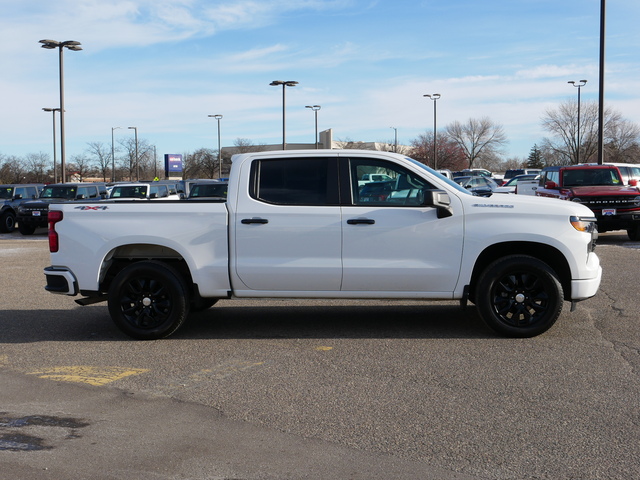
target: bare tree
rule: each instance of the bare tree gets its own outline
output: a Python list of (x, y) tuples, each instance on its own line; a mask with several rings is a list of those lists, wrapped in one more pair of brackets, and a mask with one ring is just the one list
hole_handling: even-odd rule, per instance
[(428, 132), (419, 136), (411, 141), (411, 150), (409, 155), (413, 158), (433, 168), (446, 169), (457, 171), (467, 167), (467, 161), (465, 155), (461, 148), (444, 133), (439, 134), (436, 138), (436, 143), (437, 149), (436, 153), (437, 159), (437, 166), (434, 157), (434, 137), (433, 132)]
[(71, 157), (71, 161), (67, 167), (68, 172), (69, 176), (73, 176), (77, 178), (79, 182), (86, 181), (88, 177), (92, 177), (96, 171), (95, 170), (90, 159), (87, 155), (81, 154), (79, 155), (75, 155)]
[(136, 145), (135, 138), (124, 138), (118, 141), (124, 151), (124, 155), (119, 162), (128, 180), (137, 180), (147, 178), (152, 178), (157, 173), (156, 169), (153, 146), (149, 145), (148, 141), (144, 139), (138, 139), (138, 144)]
[[(581, 102), (580, 115), (580, 140), (578, 140), (578, 105), (576, 100), (567, 100), (559, 105), (558, 109), (548, 109), (542, 119), (542, 125), (553, 137), (543, 139), (543, 149), (553, 153), (554, 163), (565, 164), (574, 164), (580, 161), (585, 162), (590, 161), (597, 153), (598, 103), (594, 101)], [(605, 118), (611, 113), (605, 108)]]
[(27, 171), (28, 172), (27, 177), (29, 182), (42, 183), (49, 180), (48, 172), (50, 161), (49, 155), (41, 152), (39, 153), (33, 153), (27, 154), (25, 158)]
[(604, 150), (607, 161), (623, 163), (636, 163), (640, 158), (640, 147), (639, 143), (640, 135), (640, 127), (637, 125), (623, 118), (620, 113), (614, 111), (605, 125), (606, 140)]
[(249, 153), (261, 151), (263, 148), (260, 146), (256, 146), (251, 140), (244, 138), (237, 138), (233, 143), (236, 148), (236, 152), (240, 154), (243, 153)]
[[(542, 125), (553, 137), (544, 139), (543, 149), (556, 164), (574, 164), (578, 162), (596, 162), (598, 146), (598, 120), (599, 106), (597, 101), (581, 102), (580, 111), (580, 139), (578, 145), (578, 108), (577, 101), (569, 100), (564, 102), (556, 109), (548, 109), (542, 119)], [(620, 113), (610, 108), (606, 107), (604, 111), (604, 161), (628, 163), (638, 161), (639, 154), (640, 126), (624, 119)]]
[(456, 121), (448, 125), (445, 130), (450, 139), (454, 141), (463, 151), (468, 161), (468, 167), (473, 169), (474, 163), (480, 161), (492, 161), (503, 153), (502, 148), (506, 145), (507, 141), (506, 135), (502, 126), (495, 123), (487, 117), (479, 119), (470, 119), (464, 124)]
[(218, 154), (217, 150), (207, 149), (203, 148), (195, 152), (198, 154), (201, 174), (200, 175), (201, 178), (218, 178), (222, 177), (220, 163), (218, 160)]
[(26, 183), (27, 179), (28, 171), (21, 159), (15, 156), (10, 156), (8, 157), (3, 157), (0, 166), (0, 183), (6, 184), (13, 183)]
[(112, 168), (111, 147), (107, 146), (100, 142), (89, 142), (88, 145), (87, 154), (96, 166), (98, 171), (104, 182), (111, 176), (109, 174)]

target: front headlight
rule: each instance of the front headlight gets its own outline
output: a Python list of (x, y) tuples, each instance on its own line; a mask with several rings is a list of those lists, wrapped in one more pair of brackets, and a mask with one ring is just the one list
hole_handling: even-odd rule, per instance
[(590, 234), (591, 238), (587, 246), (587, 253), (591, 253), (595, 250), (598, 233), (596, 219), (595, 217), (584, 217), (570, 216), (570, 222), (574, 228), (578, 231)]
[(570, 222), (575, 229), (581, 232), (590, 233), (597, 232), (597, 226), (595, 217), (584, 217), (570, 216)]

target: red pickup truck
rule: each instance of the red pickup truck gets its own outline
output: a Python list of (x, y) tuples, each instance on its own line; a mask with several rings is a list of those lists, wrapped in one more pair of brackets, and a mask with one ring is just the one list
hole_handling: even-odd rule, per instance
[(625, 185), (618, 167), (611, 165), (574, 165), (576, 166), (548, 167), (544, 168), (535, 195), (562, 199), (580, 203), (590, 208), (594, 213), (597, 219), (597, 225), (600, 232), (619, 230), (626, 230), (630, 239), (636, 241), (640, 240), (640, 190), (637, 185), (637, 180), (630, 180), (629, 185)]

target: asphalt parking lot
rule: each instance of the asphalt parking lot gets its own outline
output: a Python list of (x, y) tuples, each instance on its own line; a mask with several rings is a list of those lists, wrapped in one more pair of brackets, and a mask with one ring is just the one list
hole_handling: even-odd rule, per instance
[(567, 303), (558, 322), (547, 334), (531, 339), (498, 339), (480, 323), (473, 306), (462, 312), (455, 302), (224, 301), (205, 312), (193, 315), (188, 325), (170, 339), (147, 342), (130, 341), (112, 325), (104, 304), (79, 308), (71, 298), (45, 293), (42, 269), (48, 265), (46, 234), (39, 232), (34, 236), (0, 235), (2, 307), (0, 314), (0, 479), (79, 478), (106, 479), (515, 479), (640, 479), (640, 341), (637, 290), (640, 247), (619, 232), (601, 235), (597, 250), (605, 270), (598, 296), (579, 304), (572, 314)]

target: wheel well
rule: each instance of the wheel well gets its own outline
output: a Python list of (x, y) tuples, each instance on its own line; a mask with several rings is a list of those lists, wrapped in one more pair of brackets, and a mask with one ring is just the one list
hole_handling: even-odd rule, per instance
[(188, 266), (183, 257), (176, 251), (170, 248), (164, 246), (148, 244), (132, 244), (118, 247), (110, 252), (106, 257), (101, 269), (100, 278), (100, 291), (107, 293), (113, 280), (121, 270), (135, 262), (152, 260), (166, 263), (170, 265), (183, 277), (186, 284), (192, 293), (194, 288), (193, 280)]
[(570, 268), (563, 254), (555, 248), (548, 245), (532, 242), (507, 242), (493, 245), (485, 249), (479, 256), (474, 267), (470, 284), (469, 297), (473, 301), (475, 293), (475, 286), (479, 277), (489, 264), (498, 259), (513, 254), (526, 255), (539, 259), (548, 265), (557, 275), (563, 288), (565, 300), (570, 300), (571, 296), (571, 275)]

